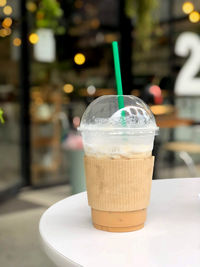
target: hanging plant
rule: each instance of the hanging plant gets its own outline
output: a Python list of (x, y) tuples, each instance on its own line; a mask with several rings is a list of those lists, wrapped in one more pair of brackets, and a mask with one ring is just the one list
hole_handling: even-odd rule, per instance
[(153, 28), (155, 24), (155, 19), (153, 15), (153, 10), (154, 12), (158, 5), (158, 0), (126, 0), (126, 2), (125, 11), (127, 16), (135, 20), (135, 27), (137, 39), (142, 48), (146, 50), (150, 47), (150, 36), (152, 32)]
[(0, 107), (0, 121), (3, 125), (4, 121), (3, 114), (4, 113), (2, 109)]
[(61, 25), (60, 21), (63, 15), (63, 11), (61, 7), (59, 2), (55, 0), (40, 0), (38, 4), (38, 5), (33, 12), (35, 13), (36, 19), (36, 28), (47, 28), (53, 30), (55, 34), (63, 34), (65, 33), (65, 29), (64, 26)]

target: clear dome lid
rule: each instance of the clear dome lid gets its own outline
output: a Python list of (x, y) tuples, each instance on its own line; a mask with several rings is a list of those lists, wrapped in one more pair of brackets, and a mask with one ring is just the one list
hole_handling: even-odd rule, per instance
[[(102, 96), (93, 101), (87, 108), (82, 117), (81, 122), (79, 129), (81, 132), (90, 131), (104, 131), (115, 134), (127, 133), (134, 134), (157, 134), (159, 128), (158, 128), (156, 124), (155, 119), (150, 109), (140, 98), (130, 95), (116, 96), (118, 95), (110, 95), (108, 96)], [(123, 98), (124, 104), (124, 108), (119, 109), (118, 102), (119, 98)]]

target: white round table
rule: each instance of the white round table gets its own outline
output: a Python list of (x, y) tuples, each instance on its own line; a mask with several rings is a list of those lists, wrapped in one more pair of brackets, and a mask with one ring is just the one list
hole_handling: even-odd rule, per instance
[(85, 192), (67, 198), (51, 206), (43, 215), (41, 219), (39, 228), (42, 241), (45, 250), (48, 255), (54, 262), (58, 266), (112, 267), (200, 267), (200, 178), (186, 178), (180, 179), (154, 180), (152, 186), (151, 202), (148, 211), (147, 221), (144, 228), (138, 231), (126, 233), (113, 233), (96, 230), (92, 225), (90, 217), (90, 209), (87, 203), (87, 197)]

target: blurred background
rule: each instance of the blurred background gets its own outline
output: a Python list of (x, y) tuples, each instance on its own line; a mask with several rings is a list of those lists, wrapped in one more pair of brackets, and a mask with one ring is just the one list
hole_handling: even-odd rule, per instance
[(0, 125), (0, 221), (0, 234), (2, 266), (53, 266), (40, 249), (37, 233), (39, 218), (46, 208), (58, 200), (73, 194), (85, 190), (83, 163), (82, 141), (77, 131), (81, 117), (88, 104), (98, 96), (116, 94), (111, 42), (115, 40), (119, 42), (122, 77), (124, 94), (131, 94), (141, 98), (150, 106), (161, 132), (156, 138), (153, 154), (157, 156), (153, 179), (196, 177), (200, 176), (200, 81), (199, 77), (200, 63), (200, 14), (200, 1), (166, 0), (35, 0), (0, 0), (0, 106), (3, 110), (5, 123)]

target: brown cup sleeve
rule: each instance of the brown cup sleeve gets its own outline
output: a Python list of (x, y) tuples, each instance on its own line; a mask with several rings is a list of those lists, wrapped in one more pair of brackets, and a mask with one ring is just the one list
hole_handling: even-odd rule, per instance
[(152, 156), (147, 158), (129, 159), (120, 159), (100, 158), (85, 156), (84, 160), (85, 166), (86, 182), (89, 205), (94, 209), (108, 211), (132, 211), (146, 208), (149, 204), (153, 170), (154, 162), (154, 157)]

